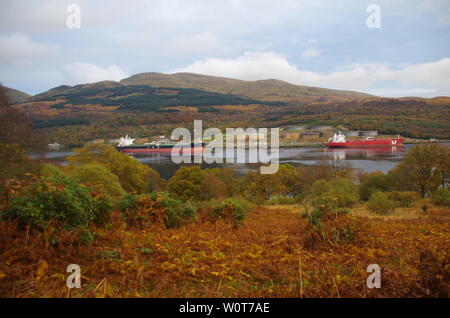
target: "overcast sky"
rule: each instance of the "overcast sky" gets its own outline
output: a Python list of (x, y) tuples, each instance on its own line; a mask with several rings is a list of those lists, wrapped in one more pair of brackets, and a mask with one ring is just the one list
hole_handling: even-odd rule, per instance
[[(0, 80), (4, 85), (35, 94), (63, 84), (71, 85), (104, 80), (118, 80), (140, 72), (190, 72), (248, 80), (271, 79), (284, 80), (295, 84), (360, 91), (382, 96), (450, 96), (450, 0), (444, 0), (322, 0), (224, 0), (220, 1), (204, 0), (130, 0), (126, 1), (74, 0), (0, 0)], [(72, 29), (67, 26), (67, 6), (74, 2), (81, 8), (81, 27)], [(366, 23), (368, 17), (367, 6), (373, 3), (381, 8), (381, 28), (369, 28)]]

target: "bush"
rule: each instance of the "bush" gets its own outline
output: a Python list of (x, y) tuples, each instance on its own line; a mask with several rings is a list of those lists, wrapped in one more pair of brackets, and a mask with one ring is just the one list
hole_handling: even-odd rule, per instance
[(447, 188), (441, 188), (434, 191), (431, 198), (433, 203), (440, 206), (445, 206), (449, 207), (450, 205), (450, 190)]
[(249, 212), (256, 210), (257, 206), (256, 204), (242, 197), (237, 196), (235, 197), (228, 198), (228, 200), (231, 200), (235, 202), (240, 205), (243, 209), (246, 216)]
[(298, 204), (298, 200), (296, 198), (292, 198), (284, 196), (282, 197), (276, 197), (266, 201), (266, 204), (273, 205), (285, 205)]
[(13, 220), (17, 220), (21, 227), (27, 225), (42, 230), (51, 222), (54, 227), (68, 229), (85, 226), (93, 218), (95, 210), (95, 204), (87, 189), (77, 185), (74, 180), (63, 175), (56, 177), (43, 177), (36, 182), (28, 185), (16, 193), (12, 195), (7, 203), (5, 208), (1, 215), (2, 219)]
[(450, 254), (445, 250), (428, 249), (420, 251), (417, 277), (417, 281), (415, 287), (420, 292), (426, 291), (427, 297), (444, 298), (450, 297), (450, 269), (448, 264), (450, 263)]
[(380, 191), (387, 191), (391, 190), (393, 184), (391, 175), (386, 175), (380, 172), (376, 172), (365, 175), (362, 181), (362, 183), (359, 189), (360, 196), (363, 201), (368, 201), (373, 193)]
[(151, 193), (151, 198), (157, 202), (164, 207), (165, 211), (165, 224), (167, 228), (171, 228), (178, 227), (186, 222), (195, 218), (196, 212), (192, 206), (189, 201), (185, 203), (179, 200), (174, 199), (170, 197), (169, 193), (164, 192)]
[(352, 180), (348, 179), (341, 178), (337, 178), (332, 180), (319, 180), (314, 183), (311, 188), (310, 192), (309, 197), (313, 202), (314, 205), (327, 205), (339, 207), (348, 207), (356, 203), (359, 199), (358, 189)]
[[(123, 190), (132, 193), (145, 193), (159, 189), (161, 185), (161, 179), (158, 172), (146, 165), (125, 154), (118, 151), (113, 147), (105, 144), (88, 144), (84, 147), (79, 149), (74, 149), (74, 155), (68, 156), (67, 160), (71, 168), (81, 165), (89, 165), (94, 164), (103, 166), (112, 173), (117, 176)], [(111, 177), (106, 173), (102, 176), (98, 176), (97, 181), (104, 180)], [(82, 171), (79, 172), (83, 175), (87, 175)], [(121, 192), (119, 188), (115, 190)]]
[(239, 227), (241, 223), (246, 217), (246, 212), (244, 208), (234, 199), (225, 199), (221, 204), (214, 207), (213, 212), (216, 218), (221, 218), (231, 220), (233, 221), (235, 227)]
[(202, 199), (201, 197), (203, 189), (202, 190), (203, 180), (203, 172), (199, 166), (191, 166), (193, 167), (181, 166), (175, 173), (168, 181), (167, 184), (166, 189), (176, 198), (183, 201), (194, 200), (198, 200)]
[(381, 215), (384, 215), (390, 213), (395, 210), (396, 206), (397, 208), (397, 203), (389, 198), (389, 194), (388, 193), (380, 192), (375, 192), (368, 201), (367, 206), (371, 211)]
[(98, 164), (84, 164), (72, 168), (69, 172), (69, 175), (80, 184), (88, 188), (90, 193), (94, 200), (95, 206), (94, 221), (98, 224), (105, 224), (110, 222), (111, 216), (111, 211), (116, 203), (117, 199), (125, 194), (125, 193), (119, 181), (119, 178), (105, 167)]
[(89, 245), (93, 243), (95, 239), (95, 233), (86, 228), (83, 227), (78, 230), (77, 236), (81, 244), (85, 245)]
[(121, 185), (118, 177), (105, 167), (99, 164), (84, 164), (74, 167), (71, 171), (70, 169), (69, 175), (74, 178), (77, 182), (82, 184), (91, 189), (96, 190), (100, 192), (105, 195), (113, 197), (118, 197), (126, 194)]
[(132, 227), (143, 228), (149, 224), (164, 224), (166, 228), (171, 228), (178, 227), (195, 217), (196, 212), (189, 202), (187, 203), (171, 198), (167, 192), (157, 192), (150, 194), (138, 195), (128, 194), (123, 197), (119, 204), (122, 216), (127, 224)]
[(391, 191), (393, 192), (388, 192), (387, 195), (388, 199), (389, 199), (397, 203), (397, 207), (410, 207), (414, 203), (420, 198), (420, 194), (416, 192), (410, 191)]
[(303, 243), (306, 248), (313, 249), (320, 249), (329, 247), (336, 244), (344, 244), (355, 240), (357, 232), (357, 229), (354, 218), (350, 217), (348, 209), (323, 205), (319, 205), (314, 207), (310, 213), (306, 212), (302, 212), (301, 216), (308, 219), (308, 225), (303, 237)]

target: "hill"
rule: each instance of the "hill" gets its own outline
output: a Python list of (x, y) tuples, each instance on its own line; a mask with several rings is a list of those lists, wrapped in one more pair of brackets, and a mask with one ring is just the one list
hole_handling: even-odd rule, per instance
[(6, 91), (6, 94), (9, 96), (11, 104), (21, 103), (26, 101), (27, 99), (31, 97), (32, 96), (26, 93), (12, 88), (4, 87)]
[(165, 107), (190, 106), (209, 106), (232, 105), (248, 105), (253, 104), (277, 106), (284, 106), (286, 102), (267, 101), (251, 99), (231, 94), (225, 94), (190, 88), (170, 87), (153, 87), (149, 85), (142, 84), (138, 85), (124, 85), (114, 82), (107, 82), (79, 85), (73, 87), (64, 85), (57, 87), (46, 92), (32, 97), (30, 101), (44, 102), (51, 101), (58, 102), (50, 107), (62, 109), (67, 106), (80, 105), (89, 105), (114, 106), (123, 111), (158, 111)]
[(397, 98), (383, 98), (360, 93), (294, 85), (276, 80), (246, 81), (186, 73), (169, 75), (158, 73), (141, 73), (118, 82), (108, 81), (71, 86), (65, 85), (59, 86), (29, 98), (15, 105), (32, 118), (35, 128), (39, 128), (52, 139), (67, 144), (78, 145), (93, 139), (116, 138), (127, 133), (137, 136), (150, 136), (168, 134), (176, 127), (190, 127), (194, 119), (202, 119), (208, 127), (279, 127), (287, 125), (321, 125), (344, 126), (350, 129), (361, 130), (377, 130), (383, 134), (399, 134), (406, 137), (417, 138), (425, 138), (450, 139), (450, 97), (438, 97), (430, 99), (413, 97)]
[(367, 97), (371, 95), (357, 92), (321, 88), (295, 85), (283, 81), (271, 79), (267, 80), (248, 81), (190, 73), (163, 74), (159, 73), (148, 72), (134, 75), (121, 81), (123, 85), (150, 85), (154, 87), (174, 87), (199, 89), (217, 93), (238, 95), (245, 97), (270, 101), (309, 102), (339, 101)]

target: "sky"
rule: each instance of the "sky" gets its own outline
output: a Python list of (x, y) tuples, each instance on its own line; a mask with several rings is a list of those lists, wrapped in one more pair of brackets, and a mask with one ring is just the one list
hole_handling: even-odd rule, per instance
[[(359, 91), (385, 97), (416, 96), (429, 97), (450, 95), (450, 0), (220, 0), (134, 0), (130, 1), (108, 0), (0, 0), (0, 83), (34, 95), (60, 85), (73, 85), (104, 80), (119, 80), (134, 74), (145, 72), (160, 72), (164, 73), (189, 72), (247, 80), (280, 79), (294, 84)], [(79, 9), (79, 20), (74, 7), (70, 4), (76, 4)]]

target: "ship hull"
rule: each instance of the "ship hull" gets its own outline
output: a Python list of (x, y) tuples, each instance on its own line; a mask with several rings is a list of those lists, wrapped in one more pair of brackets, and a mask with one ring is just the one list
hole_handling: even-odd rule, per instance
[(195, 154), (200, 154), (204, 152), (204, 147), (195, 144), (190, 145), (192, 146), (186, 145), (182, 146), (174, 145), (141, 145), (119, 146), (115, 147), (120, 151), (124, 153), (135, 154), (171, 154), (173, 148), (179, 148), (175, 150), (184, 155)]
[(363, 139), (357, 140), (353, 140), (342, 142), (328, 142), (326, 147), (333, 148), (350, 148), (373, 147), (380, 147), (399, 146), (403, 145), (403, 138), (390, 138), (386, 139), (375, 139), (367, 140)]

